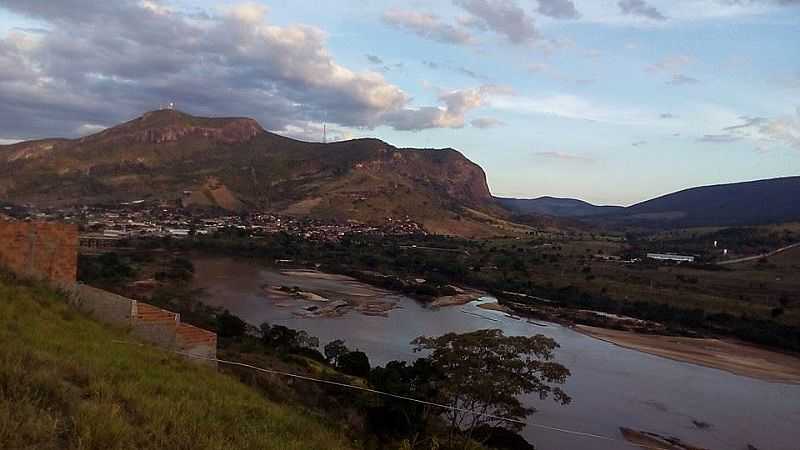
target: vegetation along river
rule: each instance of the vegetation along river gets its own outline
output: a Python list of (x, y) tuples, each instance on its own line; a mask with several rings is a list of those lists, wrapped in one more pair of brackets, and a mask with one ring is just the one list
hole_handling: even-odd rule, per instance
[[(323, 344), (335, 339), (344, 339), (348, 347), (366, 352), (372, 365), (381, 365), (392, 360), (412, 360), (417, 358), (408, 342), (420, 335), (436, 336), (451, 332), (464, 332), (487, 328), (500, 328), (508, 335), (544, 334), (557, 340), (561, 347), (555, 357), (573, 372), (564, 388), (574, 400), (565, 407), (530, 395), (525, 402), (537, 409), (527, 422), (614, 437), (613, 441), (576, 436), (529, 426), (521, 433), (539, 449), (552, 450), (571, 449), (602, 450), (636, 448), (623, 442), (618, 427), (627, 427), (680, 438), (687, 443), (712, 449), (727, 450), (747, 449), (748, 443), (760, 450), (797, 450), (798, 427), (800, 423), (800, 385), (767, 382), (696, 365), (679, 362), (619, 347), (554, 324), (532, 323), (478, 307), (479, 302), (495, 301), (488, 297), (465, 305), (431, 308), (403, 296), (381, 290), (338, 276), (321, 276), (300, 272), (282, 272), (227, 258), (203, 258), (195, 260), (197, 286), (205, 290), (204, 302), (223, 307), (254, 325), (267, 322), (304, 330), (320, 339)], [(364, 308), (345, 308), (344, 314), (312, 314), (326, 304), (320, 301), (274, 296), (263, 286), (295, 286), (333, 301), (344, 300), (352, 304), (369, 304)], [(382, 302), (394, 308), (375, 308)]]

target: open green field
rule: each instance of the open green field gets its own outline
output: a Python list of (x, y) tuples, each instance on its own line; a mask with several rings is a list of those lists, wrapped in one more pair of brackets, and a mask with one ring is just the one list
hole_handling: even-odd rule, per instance
[(255, 391), (232, 378), (207, 368), (196, 366), (150, 346), (117, 343), (132, 340), (125, 333), (87, 319), (64, 304), (58, 294), (44, 287), (16, 281), (0, 273), (0, 362), (0, 444), (5, 449), (353, 449), (344, 435), (301, 410), (270, 402)]

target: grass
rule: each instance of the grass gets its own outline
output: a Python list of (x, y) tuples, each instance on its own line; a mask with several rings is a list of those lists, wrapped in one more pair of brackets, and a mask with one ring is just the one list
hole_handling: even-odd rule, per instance
[(299, 409), (271, 402), (233, 378), (187, 362), (150, 346), (115, 343), (132, 340), (121, 330), (113, 329), (86, 318), (63, 303), (58, 294), (42, 286), (15, 281), (0, 274), (0, 430), (0, 442), (5, 449), (344, 449), (352, 447), (342, 432)]

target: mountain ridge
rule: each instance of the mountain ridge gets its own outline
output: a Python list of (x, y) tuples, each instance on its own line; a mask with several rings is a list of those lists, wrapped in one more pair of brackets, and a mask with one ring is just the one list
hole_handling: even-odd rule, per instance
[(646, 200), (627, 207), (615, 206), (597, 206), (578, 199), (547, 197), (531, 199), (497, 198), (500, 203), (518, 214), (529, 214), (533, 212), (560, 217), (572, 218), (592, 224), (608, 226), (682, 227), (695, 226), (723, 226), (756, 225), (800, 220), (800, 202), (796, 201), (800, 196), (800, 175), (730, 183), (723, 183), (687, 188)]
[(203, 118), (172, 110), (158, 110), (96, 133), (76, 139), (44, 139), (0, 146), (0, 198), (17, 203), (33, 203), (48, 206), (115, 203), (143, 199), (175, 202), (184, 206), (216, 206), (233, 210), (264, 210), (282, 213), (376, 222), (391, 218), (408, 218), (421, 223), (434, 232), (462, 235), (503, 234), (508, 212), (494, 203), (491, 196), (483, 169), (455, 149), (428, 149), (398, 148), (378, 139), (367, 138), (327, 143), (303, 142), (266, 131), (255, 120), (247, 118)]

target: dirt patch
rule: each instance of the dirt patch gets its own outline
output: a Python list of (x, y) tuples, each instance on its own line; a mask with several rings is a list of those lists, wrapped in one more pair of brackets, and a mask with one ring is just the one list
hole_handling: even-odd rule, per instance
[(507, 307), (496, 302), (492, 302), (488, 303), (483, 303), (477, 306), (483, 309), (503, 312), (509, 314), (513, 314), (513, 310)]
[(800, 384), (800, 356), (772, 351), (735, 341), (712, 339), (647, 335), (629, 332), (579, 325), (574, 328), (583, 334), (627, 348), (671, 359), (726, 371), (738, 375), (774, 382)]
[(640, 447), (655, 450), (708, 450), (703, 448), (687, 444), (676, 438), (672, 437), (663, 436), (653, 433), (625, 428), (620, 428), (620, 431), (627, 441)]
[(487, 295), (485, 292), (469, 289), (456, 288), (458, 292), (453, 295), (438, 297), (431, 303), (431, 306), (436, 307), (441, 307), (463, 305), (479, 299)]

